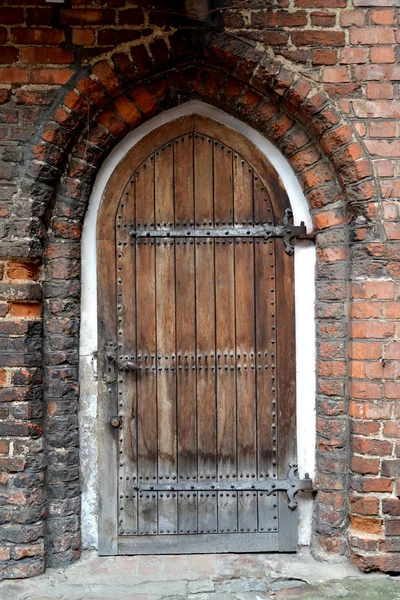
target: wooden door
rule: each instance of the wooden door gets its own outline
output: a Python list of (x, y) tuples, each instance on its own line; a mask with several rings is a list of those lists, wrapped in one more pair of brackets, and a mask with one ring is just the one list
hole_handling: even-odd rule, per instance
[[(167, 124), (147, 136), (130, 151), (115, 171), (105, 191), (98, 220), (98, 276), (100, 387), (99, 391), (100, 481), (100, 554), (220, 552), (296, 550), (297, 539), (297, 510), (285, 490), (290, 489), (289, 466), (295, 459), (295, 384), (293, 258), (282, 228), (284, 222), (290, 233), (289, 203), (277, 173), (257, 149), (241, 135), (216, 122), (194, 115)], [(277, 230), (271, 237), (268, 228)]]

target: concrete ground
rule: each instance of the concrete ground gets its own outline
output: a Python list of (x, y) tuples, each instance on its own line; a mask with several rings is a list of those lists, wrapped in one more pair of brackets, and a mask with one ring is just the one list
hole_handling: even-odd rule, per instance
[(50, 569), (44, 575), (27, 580), (3, 581), (0, 585), (0, 600), (210, 600), (286, 600), (297, 598), (304, 600), (329, 600), (343, 598), (350, 600), (400, 600), (400, 579), (381, 574), (362, 574), (347, 563), (332, 564), (314, 561), (306, 549), (295, 555), (252, 554), (242, 555), (219, 555), (107, 557), (98, 557), (95, 552), (85, 552), (80, 561), (64, 570)]

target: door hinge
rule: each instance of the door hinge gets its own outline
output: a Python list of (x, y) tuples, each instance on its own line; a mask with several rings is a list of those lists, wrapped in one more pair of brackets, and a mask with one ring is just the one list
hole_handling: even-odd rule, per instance
[(285, 246), (285, 252), (292, 256), (294, 252), (293, 239), (304, 237), (307, 233), (305, 225), (303, 221), (297, 226), (293, 225), (293, 214), (291, 209), (286, 208), (283, 220), (283, 224), (274, 226), (266, 224), (254, 225), (250, 225), (246, 227), (239, 226), (206, 228), (200, 228), (158, 229), (140, 230), (134, 229), (130, 231), (130, 235), (135, 238), (200, 238), (261, 238), (266, 239), (279, 237), (283, 239)]
[(262, 492), (268, 495), (278, 491), (284, 491), (287, 495), (289, 508), (293, 510), (297, 507), (298, 503), (296, 496), (299, 491), (313, 491), (312, 481), (307, 472), (304, 479), (298, 479), (298, 467), (296, 463), (290, 463), (289, 466), (288, 478), (283, 480), (268, 478), (250, 483), (246, 481), (237, 481), (233, 482), (221, 481), (213, 483), (211, 482), (179, 482), (171, 484), (161, 483), (143, 484), (139, 484), (133, 487), (139, 492), (148, 491), (192, 491), (196, 492), (219, 491), (241, 492), (246, 491)]

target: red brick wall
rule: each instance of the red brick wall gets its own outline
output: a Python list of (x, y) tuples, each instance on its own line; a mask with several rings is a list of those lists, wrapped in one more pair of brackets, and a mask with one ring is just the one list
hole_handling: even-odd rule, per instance
[[(43, 568), (44, 536), (41, 390), (46, 393), (47, 477), (47, 552), (50, 564), (66, 564), (79, 555), (79, 485), (77, 467), (76, 406), (77, 336), (79, 313), (79, 240), (86, 199), (97, 168), (108, 152), (127, 131), (169, 105), (197, 96), (238, 115), (269, 136), (290, 160), (309, 198), (318, 235), (317, 304), (318, 362), (318, 500), (315, 525), (315, 548), (328, 552), (350, 552), (353, 561), (362, 568), (400, 571), (400, 512), (397, 485), (400, 474), (397, 364), (400, 353), (399, 326), (399, 227), (398, 201), (400, 196), (398, 122), (399, 113), (398, 8), (389, 7), (390, 0), (274, 0), (263, 2), (263, 9), (225, 10), (222, 19), (227, 34), (217, 52), (207, 46), (203, 57), (198, 55), (205, 33), (191, 32), (195, 47), (179, 46), (175, 32), (184, 23), (172, 14), (148, 12), (123, 0), (72, 0), (70, 9), (26, 0), (4, 0), (0, 13), (0, 220), (0, 254), (6, 263), (1, 287), (0, 322), (1, 349), (0, 386), (0, 463), (5, 469), (0, 478), (0, 498), (5, 498), (0, 514), (6, 524), (0, 548), (0, 573), (13, 577), (39, 572)], [(40, 312), (41, 286), (37, 279), (44, 279), (45, 339), (41, 353)], [(198, 66), (179, 76), (177, 64), (198, 62), (217, 69), (203, 74)], [(171, 73), (157, 84), (150, 79), (160, 68)], [(46, 272), (36, 271), (46, 245)], [(147, 78), (150, 83), (126, 93), (127, 80), (132, 87)], [(42, 354), (45, 360), (45, 388), (39, 376)], [(265, 92), (274, 100), (272, 104), (263, 99)], [(63, 443), (64, 452), (51, 452)], [(250, 42), (241, 45), (236, 36)], [(345, 224), (350, 221), (349, 240)]]

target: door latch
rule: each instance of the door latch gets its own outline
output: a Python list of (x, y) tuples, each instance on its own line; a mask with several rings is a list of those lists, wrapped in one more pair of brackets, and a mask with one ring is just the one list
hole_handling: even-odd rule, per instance
[(116, 357), (117, 348), (115, 342), (107, 342), (105, 345), (105, 366), (103, 376), (102, 378), (105, 383), (110, 384), (116, 381), (116, 371), (139, 371), (141, 368), (139, 363), (134, 360), (124, 359), (120, 359)]

